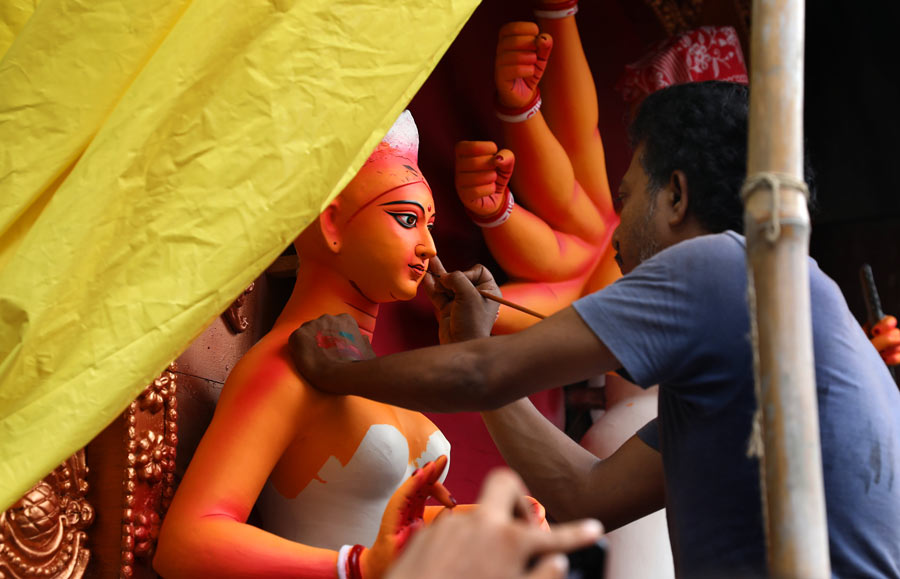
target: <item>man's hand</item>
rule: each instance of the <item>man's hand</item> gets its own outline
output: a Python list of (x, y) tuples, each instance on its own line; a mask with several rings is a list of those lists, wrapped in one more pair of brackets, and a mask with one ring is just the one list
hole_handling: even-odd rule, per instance
[(445, 469), (448, 461), (447, 456), (442, 456), (418, 469), (399, 487), (386, 506), (377, 538), (372, 547), (363, 551), (360, 557), (360, 565), (363, 577), (367, 579), (380, 578), (388, 567), (403, 550), (408, 540), (424, 525), (423, 518), (425, 503), (429, 497), (433, 497), (450, 510), (456, 505), (448, 491), (438, 480)]
[(524, 107), (531, 101), (546, 67), (553, 43), (552, 38), (547, 34), (540, 34), (537, 24), (530, 22), (510, 22), (500, 29), (495, 62), (495, 83), (500, 104), (512, 108)]
[(429, 274), (425, 278), (423, 285), (437, 312), (439, 324), (439, 335), (440, 343), (444, 344), (489, 336), (499, 310), (499, 304), (483, 297), (480, 292), (483, 291), (500, 297), (501, 293), (489, 270), (480, 264), (465, 271), (446, 272), (438, 258), (434, 257), (429, 262)]
[(290, 355), (302, 376), (312, 385), (316, 387), (327, 386), (328, 382), (325, 378), (327, 371), (336, 365), (354, 361), (374, 358), (375, 354), (368, 339), (360, 333), (356, 322), (349, 314), (341, 314), (337, 316), (325, 315), (305, 323), (291, 334), (288, 343)]
[(564, 578), (568, 563), (563, 554), (592, 544), (599, 538), (602, 528), (596, 520), (586, 520), (559, 525), (550, 533), (515, 515), (525, 489), (519, 477), (506, 468), (492, 472), (487, 478), (479, 498), (480, 508), (463, 513), (453, 513), (440, 517), (430, 526), (414, 536), (407, 550), (387, 575), (392, 579), (408, 579), (425, 576), (435, 579), (465, 577), (492, 578)]
[(466, 209), (472, 215), (481, 218), (489, 218), (503, 211), (507, 187), (513, 171), (515, 160), (512, 150), (504, 149), (498, 152), (497, 145), (490, 141), (459, 141), (455, 148), (455, 186), (458, 196)]

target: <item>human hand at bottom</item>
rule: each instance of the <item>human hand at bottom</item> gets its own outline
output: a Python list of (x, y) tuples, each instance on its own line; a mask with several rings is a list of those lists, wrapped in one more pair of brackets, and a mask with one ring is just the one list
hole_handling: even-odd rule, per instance
[(598, 521), (589, 519), (558, 525), (549, 534), (530, 520), (516, 517), (517, 508), (521, 512), (521, 499), (525, 490), (520, 478), (508, 469), (497, 469), (487, 477), (479, 499), (480, 508), (464, 513), (452, 513), (440, 517), (431, 525), (412, 538), (408, 548), (387, 575), (388, 579), (411, 579), (426, 576), (433, 579), (446, 579), (462, 577), (476, 577), (480, 579), (513, 578), (546, 579), (564, 577), (569, 564), (564, 554), (592, 544), (601, 536), (602, 528)]
[(399, 487), (386, 506), (376, 541), (371, 548), (362, 550), (359, 556), (359, 566), (358, 570), (352, 568), (353, 561), (349, 561), (348, 578), (379, 579), (402, 551), (410, 537), (424, 525), (423, 515), (427, 498), (433, 497), (447, 508), (453, 508), (455, 501), (447, 490), (438, 480), (445, 469), (448, 461), (447, 456), (441, 456), (437, 460), (428, 463), (416, 471)]
[(531, 496), (524, 495), (519, 499), (520, 509), (524, 512), (523, 517), (532, 524), (548, 532), (551, 530), (548, 522), (546, 519), (546, 509), (541, 503)]

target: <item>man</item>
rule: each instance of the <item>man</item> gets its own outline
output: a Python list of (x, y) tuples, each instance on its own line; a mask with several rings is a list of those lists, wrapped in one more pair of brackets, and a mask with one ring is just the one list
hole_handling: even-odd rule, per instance
[[(330, 392), (360, 395), (411, 408), (432, 411), (486, 410), (517, 401), (486, 416), (489, 430), (510, 465), (521, 474), (533, 494), (558, 521), (583, 516), (597, 517), (609, 531), (665, 506), (678, 576), (762, 576), (766, 570), (758, 459), (746, 455), (755, 402), (746, 292), (746, 266), (739, 190), (746, 171), (747, 91), (742, 85), (712, 82), (673, 86), (648, 97), (630, 129), (635, 153), (618, 193), (621, 221), (613, 240), (624, 278), (528, 329), (513, 335), (486, 337), (494, 314), (476, 291), (497, 288), (485, 269), (442, 275), (431, 291), (440, 312), (442, 335), (458, 342), (355, 363), (338, 360), (334, 352), (316, 348), (316, 335), (354, 331), (346, 320), (327, 318), (303, 327), (292, 337), (292, 354), (301, 372), (313, 384)], [(832, 569), (835, 576), (900, 577), (900, 480), (894, 480), (900, 472), (900, 396), (880, 359), (849, 312), (837, 286), (810, 261), (810, 281), (819, 414)], [(643, 428), (608, 459), (600, 461), (555, 430), (521, 396), (617, 369), (641, 386), (660, 385), (658, 418)], [(365, 391), (350, 389), (352, 384), (365, 384)]]

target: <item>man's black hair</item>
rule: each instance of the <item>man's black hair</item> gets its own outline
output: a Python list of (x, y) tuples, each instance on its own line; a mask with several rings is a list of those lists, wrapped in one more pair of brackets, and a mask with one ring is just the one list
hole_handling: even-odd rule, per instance
[[(673, 171), (680, 170), (686, 174), (690, 197), (689, 210), (706, 230), (717, 233), (728, 229), (743, 233), (743, 205), (739, 194), (746, 175), (749, 99), (746, 85), (719, 81), (708, 81), (675, 85), (651, 94), (645, 99), (629, 129), (631, 147), (644, 146), (641, 163), (649, 178), (651, 192), (655, 192), (667, 184)], [(812, 191), (812, 174), (807, 164), (806, 177)]]

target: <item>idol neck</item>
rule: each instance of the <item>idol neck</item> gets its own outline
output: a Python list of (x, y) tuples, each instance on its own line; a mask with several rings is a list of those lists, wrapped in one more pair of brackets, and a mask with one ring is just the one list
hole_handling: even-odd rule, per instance
[(325, 314), (333, 315), (348, 314), (356, 321), (363, 335), (372, 340), (379, 308), (379, 304), (371, 301), (360, 293), (347, 278), (328, 266), (306, 259), (299, 269), (292, 295), (276, 321), (275, 327), (289, 327), (291, 331), (303, 323)]

